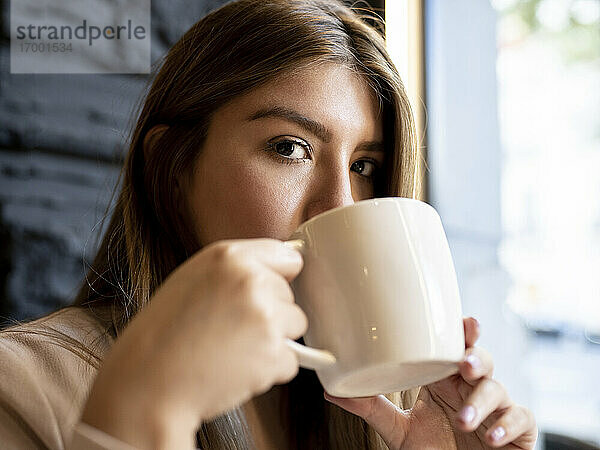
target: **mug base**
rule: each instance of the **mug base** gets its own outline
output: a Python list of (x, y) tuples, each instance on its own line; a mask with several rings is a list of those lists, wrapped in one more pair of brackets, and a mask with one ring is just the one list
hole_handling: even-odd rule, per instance
[(426, 385), (440, 380), (458, 372), (457, 362), (445, 361), (420, 361), (422, 362), (392, 363), (383, 363), (355, 370), (340, 378), (327, 393), (339, 397), (364, 397), (403, 391), (418, 386)]

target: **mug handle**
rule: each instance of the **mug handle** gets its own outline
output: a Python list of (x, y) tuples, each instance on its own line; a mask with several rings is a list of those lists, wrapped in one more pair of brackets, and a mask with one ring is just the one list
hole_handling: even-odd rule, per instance
[[(296, 354), (298, 358), (300, 366), (309, 369), (315, 370), (331, 366), (336, 363), (336, 358), (332, 353), (326, 350), (317, 349), (300, 344), (286, 337), (286, 343)], [(284, 245), (304, 253), (304, 241), (301, 239), (294, 239), (292, 240), (284, 241)]]

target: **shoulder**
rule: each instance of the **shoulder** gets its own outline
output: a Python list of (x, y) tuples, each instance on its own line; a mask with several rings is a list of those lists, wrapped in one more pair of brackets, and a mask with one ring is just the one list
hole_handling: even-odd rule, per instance
[(92, 311), (78, 307), (67, 307), (42, 318), (27, 323), (14, 326), (0, 331), (0, 442), (14, 442), (14, 448), (31, 447), (64, 448), (65, 442), (78, 419), (104, 354), (113, 342), (111, 334), (106, 332), (109, 322), (105, 311)]
[(99, 308), (93, 310), (83, 307), (68, 306), (43, 317), (26, 323), (22, 323), (0, 330), (0, 347), (16, 347), (23, 351), (38, 357), (74, 348), (70, 344), (87, 347), (98, 347), (100, 351), (108, 349), (112, 343), (113, 335), (108, 331), (112, 316), (108, 307)]

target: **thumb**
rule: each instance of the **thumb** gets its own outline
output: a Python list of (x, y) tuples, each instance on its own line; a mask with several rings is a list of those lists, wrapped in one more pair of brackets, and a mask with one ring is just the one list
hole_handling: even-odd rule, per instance
[(370, 397), (346, 398), (334, 397), (324, 392), (325, 399), (349, 412), (359, 416), (365, 420), (383, 439), (390, 449), (396, 449), (400, 448), (405, 439), (408, 432), (409, 424), (409, 413), (402, 410), (383, 395)]

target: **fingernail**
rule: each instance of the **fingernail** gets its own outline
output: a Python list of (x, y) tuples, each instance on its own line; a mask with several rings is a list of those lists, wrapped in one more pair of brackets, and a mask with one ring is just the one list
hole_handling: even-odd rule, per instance
[(481, 365), (481, 360), (476, 356), (472, 354), (471, 354), (466, 357), (465, 361), (469, 363), (473, 369), (478, 369)]
[(476, 414), (476, 411), (474, 407), (469, 405), (463, 408), (459, 415), (460, 420), (464, 423), (466, 424), (470, 424), (474, 419)]
[(506, 434), (506, 432), (504, 428), (500, 426), (500, 427), (495, 428), (492, 432), (490, 436), (493, 441), (498, 441), (502, 439)]

